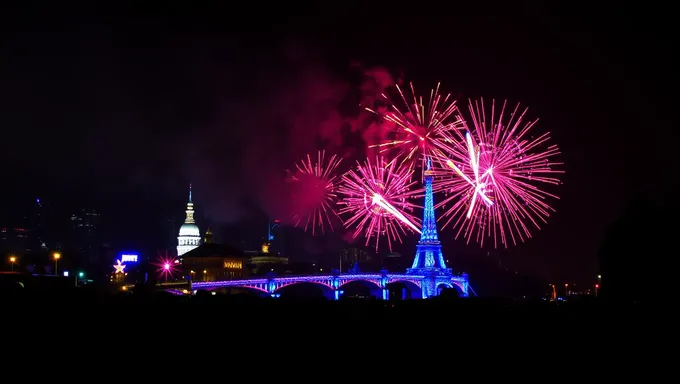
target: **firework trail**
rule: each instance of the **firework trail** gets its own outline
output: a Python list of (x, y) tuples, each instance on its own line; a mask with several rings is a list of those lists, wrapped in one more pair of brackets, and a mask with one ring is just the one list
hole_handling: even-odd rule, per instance
[(442, 229), (449, 225), (456, 229), (456, 238), (462, 235), (469, 243), (472, 239), (483, 245), (485, 238), (492, 238), (496, 248), (499, 241), (507, 248), (510, 241), (514, 245), (531, 237), (530, 226), (540, 230), (540, 222), (544, 223), (554, 209), (545, 201), (551, 198), (560, 199), (555, 195), (544, 191), (541, 186), (562, 184), (557, 177), (561, 172), (562, 163), (554, 161), (554, 157), (560, 153), (557, 145), (549, 145), (550, 133), (544, 133), (535, 138), (527, 134), (538, 120), (523, 122), (527, 109), (520, 111), (519, 103), (512, 110), (505, 101), (499, 108), (493, 100), (490, 108), (485, 108), (483, 100), (468, 102), (472, 126), (463, 130), (450, 130), (444, 133), (451, 146), (447, 156), (437, 158), (438, 170), (435, 174), (437, 190), (445, 192), (446, 196), (435, 208), (443, 208), (443, 213), (439, 218), (445, 222)]
[(295, 227), (304, 226), (305, 231), (311, 228), (312, 234), (316, 235), (317, 228), (324, 234), (326, 225), (333, 231), (331, 217), (338, 217), (335, 209), (337, 202), (337, 196), (336, 191), (338, 178), (336, 172), (342, 160), (333, 155), (326, 162), (325, 151), (319, 151), (314, 162), (309, 154), (305, 158), (295, 165), (297, 170), (290, 179), (294, 182), (295, 192), (298, 196), (295, 200), (304, 203), (297, 207), (293, 217)]
[(363, 234), (366, 239), (366, 246), (374, 236), (377, 251), (381, 234), (387, 238), (390, 251), (394, 241), (402, 242), (401, 234), (405, 235), (407, 231), (420, 233), (420, 220), (415, 217), (411, 213), (415, 207), (409, 200), (423, 193), (421, 189), (413, 188), (416, 182), (412, 181), (413, 167), (405, 165), (401, 162), (393, 161), (388, 163), (384, 157), (378, 155), (373, 165), (368, 158), (363, 164), (357, 162), (357, 168), (348, 172), (342, 176), (342, 183), (338, 190), (342, 197), (339, 205), (344, 206), (338, 212), (349, 217), (344, 222), (345, 228), (354, 227), (353, 237), (355, 238)]
[(384, 114), (379, 113), (369, 108), (364, 109), (380, 116), (391, 124), (390, 139), (385, 142), (369, 146), (369, 148), (379, 148), (380, 154), (393, 149), (397, 157), (401, 157), (403, 162), (414, 162), (420, 158), (422, 170), (425, 166), (425, 158), (442, 154), (448, 151), (448, 144), (445, 140), (446, 132), (463, 128), (464, 124), (460, 116), (456, 102), (449, 94), (443, 97), (439, 93), (440, 83), (435, 89), (430, 91), (429, 99), (425, 102), (422, 96), (417, 96), (412, 83), (410, 84), (411, 94), (409, 99), (398, 85), (395, 86), (403, 102), (401, 109), (384, 94), (381, 95), (390, 105), (390, 111)]

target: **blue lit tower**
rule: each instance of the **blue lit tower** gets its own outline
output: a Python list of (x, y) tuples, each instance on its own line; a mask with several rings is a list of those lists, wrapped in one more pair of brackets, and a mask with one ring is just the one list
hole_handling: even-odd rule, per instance
[(424, 172), (425, 198), (421, 236), (417, 245), (415, 257), (411, 268), (407, 269), (407, 274), (423, 276), (421, 287), (423, 298), (438, 295), (438, 288), (443, 285), (451, 288), (451, 280), (453, 276), (451, 268), (447, 268), (443, 255), (441, 243), (438, 238), (438, 232), (434, 208), (433, 187), (433, 174), (431, 161), (428, 157)]

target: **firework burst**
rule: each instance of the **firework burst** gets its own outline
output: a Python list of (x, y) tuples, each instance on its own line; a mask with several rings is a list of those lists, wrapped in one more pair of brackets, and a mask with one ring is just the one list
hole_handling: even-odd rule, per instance
[(169, 256), (167, 250), (163, 256), (159, 253), (157, 261), (153, 263), (157, 268), (157, 273), (160, 275), (158, 276), (164, 278), (167, 282), (168, 278), (172, 278), (178, 269), (177, 266), (179, 262), (175, 257)]
[(435, 208), (444, 207), (441, 218), (444, 222), (442, 229), (449, 225), (456, 229), (456, 238), (462, 235), (469, 243), (472, 239), (483, 245), (485, 238), (491, 238), (495, 248), (500, 241), (507, 248), (509, 241), (514, 245), (531, 237), (530, 227), (539, 229), (554, 210), (546, 201), (560, 197), (542, 190), (541, 186), (562, 184), (557, 176), (563, 172), (560, 168), (563, 164), (553, 159), (560, 153), (557, 145), (549, 145), (550, 137), (548, 132), (533, 138), (528, 133), (538, 120), (523, 122), (527, 109), (520, 110), (520, 104), (511, 109), (505, 101), (500, 107), (493, 100), (490, 107), (485, 108), (483, 100), (469, 102), (469, 109), (472, 125), (471, 129), (446, 131), (447, 142), (451, 144), (448, 154), (437, 158), (439, 164), (435, 182), (436, 190), (445, 192), (446, 196)]
[(395, 86), (403, 103), (401, 109), (384, 94), (381, 95), (390, 105), (390, 111), (383, 114), (377, 112), (369, 108), (364, 109), (380, 116), (385, 120), (391, 123), (390, 139), (378, 144), (369, 146), (369, 148), (378, 148), (381, 153), (392, 150), (396, 151), (396, 156), (402, 158), (404, 162), (414, 162), (420, 158), (422, 170), (425, 166), (425, 158), (438, 155), (448, 151), (448, 144), (445, 140), (447, 131), (461, 129), (464, 125), (455, 102), (449, 93), (443, 98), (439, 92), (440, 83), (435, 89), (430, 91), (429, 99), (425, 102), (422, 96), (417, 96), (412, 83), (410, 85), (411, 94), (408, 98), (399, 86)]
[(383, 156), (377, 156), (373, 165), (368, 158), (364, 163), (357, 163), (356, 169), (351, 170), (342, 176), (342, 182), (338, 192), (343, 196), (339, 203), (342, 207), (338, 212), (348, 217), (344, 222), (345, 228), (354, 227), (353, 237), (355, 238), (363, 234), (366, 239), (366, 246), (374, 236), (377, 251), (380, 237), (384, 235), (387, 239), (390, 250), (394, 241), (402, 241), (401, 236), (409, 232), (415, 232), (420, 233), (420, 220), (411, 214), (415, 207), (410, 200), (422, 193), (421, 189), (413, 188), (416, 182), (412, 181), (413, 168), (396, 161), (387, 162)]
[(300, 202), (296, 208), (293, 218), (296, 227), (303, 227), (306, 232), (309, 228), (315, 236), (318, 228), (323, 235), (326, 226), (333, 230), (332, 217), (338, 217), (335, 207), (337, 202), (337, 176), (336, 172), (342, 160), (334, 155), (326, 160), (325, 151), (318, 151), (315, 162), (309, 154), (296, 165), (296, 172), (290, 177), (294, 184), (296, 197), (294, 200)]

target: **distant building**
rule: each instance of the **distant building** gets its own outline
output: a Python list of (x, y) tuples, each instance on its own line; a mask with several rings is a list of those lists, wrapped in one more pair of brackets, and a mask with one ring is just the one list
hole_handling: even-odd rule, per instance
[(209, 244), (213, 243), (213, 233), (211, 228), (207, 228), (209, 229), (206, 231), (203, 243), (205, 244)]
[(27, 207), (19, 207), (22, 219), (14, 218), (0, 227), (0, 250), (4, 253), (10, 253), (14, 255), (35, 254), (48, 249), (46, 237), (46, 233), (48, 233), (46, 207), (42, 204), (40, 199), (36, 199), (35, 204), (31, 205), (30, 209), (24, 209)]
[(71, 215), (70, 220), (71, 227), (70, 232), (71, 246), (78, 254), (82, 262), (87, 263), (98, 263), (101, 252), (101, 241), (98, 230), (100, 221), (100, 217), (99, 213), (91, 209), (83, 209)]
[(397, 252), (389, 252), (383, 259), (383, 268), (391, 272), (401, 271), (411, 266), (411, 260), (407, 260), (403, 258), (402, 254)]
[(26, 228), (20, 228), (4, 227), (0, 229), (0, 249), (7, 254), (16, 255), (22, 255), (30, 251), (29, 232)]
[(200, 246), (201, 242), (201, 239), (199, 227), (195, 224), (191, 185), (190, 184), (189, 198), (187, 205), (185, 223), (180, 227), (178, 239), (177, 253), (180, 257), (186, 253)]
[(246, 266), (250, 258), (241, 251), (228, 245), (211, 243), (206, 243), (180, 255), (179, 260), (185, 272), (191, 276), (192, 280), (197, 281), (208, 281), (240, 279), (250, 276), (249, 270)]
[(340, 250), (340, 265), (343, 271), (347, 271), (356, 265), (361, 265), (361, 268), (368, 271), (378, 270), (380, 266), (376, 262), (375, 253), (369, 251), (363, 248), (351, 247)]
[(244, 252), (231, 246), (223, 244), (217, 244), (210, 242), (202, 245), (180, 256), (179, 260), (186, 274), (189, 274), (194, 281), (207, 281), (230, 280), (245, 278), (250, 276), (263, 275), (272, 272), (283, 274), (288, 268), (288, 259), (283, 257), (268, 253), (267, 242), (262, 247), (263, 252)]
[(255, 275), (262, 275), (271, 272), (282, 274), (288, 270), (288, 265), (289, 261), (287, 257), (278, 255), (271, 252), (271, 244), (268, 242), (264, 242), (261, 247), (261, 252), (250, 256), (249, 265)]
[(53, 238), (49, 238), (51, 228), (49, 228), (49, 209), (45, 203), (41, 201), (41, 199), (37, 198), (34, 205), (29, 219), (28, 226), (31, 232), (31, 248), (37, 251), (40, 250), (45, 250), (55, 245), (52, 242)]

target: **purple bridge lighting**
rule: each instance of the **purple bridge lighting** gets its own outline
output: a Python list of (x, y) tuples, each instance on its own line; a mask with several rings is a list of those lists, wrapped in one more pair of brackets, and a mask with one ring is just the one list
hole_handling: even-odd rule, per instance
[(461, 297), (467, 297), (469, 287), (467, 273), (459, 276), (453, 276), (449, 273), (435, 273), (441, 271), (431, 271), (428, 275), (405, 274), (392, 274), (385, 271), (378, 273), (341, 274), (275, 277), (251, 279), (205, 282), (194, 282), (190, 285), (192, 290), (212, 290), (222, 288), (246, 288), (260, 291), (276, 297), (279, 290), (290, 285), (302, 283), (309, 283), (321, 286), (332, 298), (337, 300), (343, 293), (342, 286), (352, 282), (364, 282), (381, 293), (377, 296), (385, 300), (389, 299), (389, 292), (388, 285), (395, 283), (405, 284), (411, 293), (420, 293), (420, 299), (438, 295), (442, 288), (455, 288)]
[[(224, 288), (244, 288), (256, 290), (277, 297), (279, 290), (290, 285), (302, 283), (311, 283), (322, 287), (328, 297), (337, 300), (343, 293), (343, 286), (352, 282), (362, 282), (372, 287), (372, 294), (385, 300), (389, 299), (389, 284), (402, 283), (411, 292), (411, 298), (427, 298), (440, 295), (442, 288), (456, 289), (460, 297), (469, 297), (468, 291), (475, 292), (469, 287), (468, 274), (454, 275), (451, 269), (446, 267), (439, 239), (434, 209), (431, 164), (429, 160), (424, 174), (425, 194), (425, 201), (421, 234), (412, 266), (403, 274), (394, 274), (384, 270), (379, 273), (368, 273), (317, 275), (274, 277), (238, 280), (203, 282), (191, 282), (191, 291), (204, 290), (212, 290)], [(405, 298), (405, 289), (401, 290)]]

